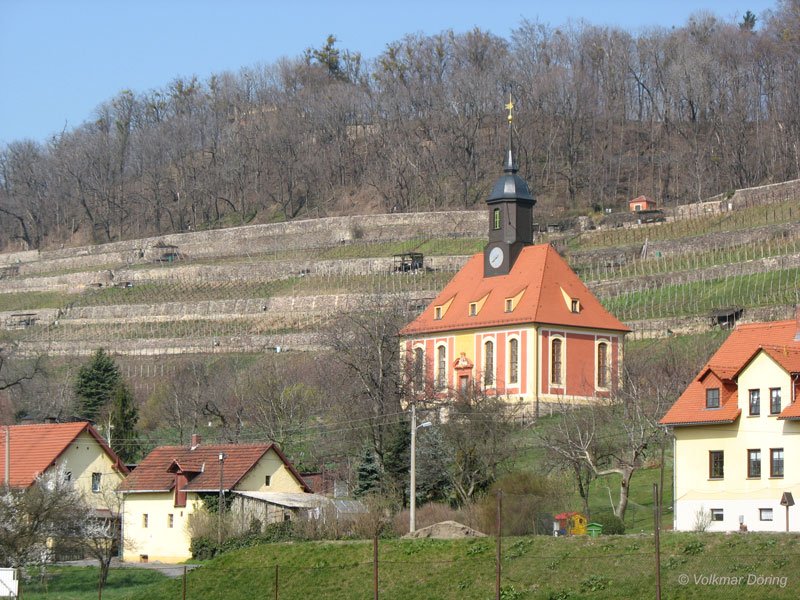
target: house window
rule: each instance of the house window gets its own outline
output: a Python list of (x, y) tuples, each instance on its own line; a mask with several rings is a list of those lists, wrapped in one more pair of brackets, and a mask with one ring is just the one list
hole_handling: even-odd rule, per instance
[(270, 486), (271, 484), (271, 475), (266, 475), (265, 478), (265, 486)]
[(579, 313), (580, 311), (580, 304), (579, 300), (575, 299), (571, 299), (571, 312), (574, 313)]
[(552, 340), (551, 347), (551, 381), (553, 384), (560, 385), (562, 384), (562, 340), (558, 338)]
[(720, 407), (720, 392), (719, 388), (711, 388), (706, 390), (706, 408), (711, 409), (715, 409)]
[(513, 299), (510, 298), (505, 300), (505, 312), (509, 313), (513, 311)]
[(434, 319), (437, 320), (441, 320), (442, 318), (442, 308), (441, 306), (437, 306), (436, 308), (435, 306), (435, 312)]
[(101, 492), (101, 473), (94, 472), (91, 476), (91, 486), (92, 492), (97, 493)]
[(147, 513), (144, 513), (142, 516), (142, 528), (148, 528), (148, 526), (149, 518)]
[(519, 358), (519, 341), (515, 338), (509, 339), (509, 383), (514, 384), (518, 384), (519, 374), (519, 366), (518, 362)]
[(169, 528), (173, 528), (174, 524), (174, 515), (170, 512), (167, 516), (167, 527)]
[(414, 349), (413, 375), (412, 379), (414, 387), (419, 391), (423, 388), (424, 376), (424, 350), (420, 347)]
[(607, 388), (609, 383), (608, 345), (609, 344), (603, 342), (597, 345), (597, 386), (600, 388)]
[(747, 451), (748, 453), (748, 478), (761, 478), (761, 454), (760, 449), (751, 449)]
[(499, 230), (501, 226), (501, 212), (499, 208), (495, 208), (493, 211), (493, 229), (495, 230)]
[(781, 392), (780, 388), (770, 388), (770, 414), (773, 415), (781, 413)]
[(477, 314), (477, 303), (470, 303), (469, 308), (469, 316), (476, 316)]
[(756, 389), (751, 389), (753, 390), (749, 390), (749, 412), (750, 416), (756, 416), (760, 415), (760, 390)]
[(773, 521), (773, 508), (759, 508), (759, 517), (760, 521)]
[(437, 374), (436, 383), (438, 388), (442, 389), (446, 387), (447, 368), (446, 355), (446, 348), (443, 344), (437, 347)]
[(710, 509), (711, 516), (711, 520), (714, 521), (723, 521), (724, 515), (724, 513), (723, 509), (719, 508), (714, 508)]
[(724, 451), (709, 451), (709, 479), (724, 479)]
[(772, 448), (770, 451), (770, 477), (777, 478), (784, 478), (784, 448)]
[(494, 385), (494, 345), (492, 341), (487, 341), (484, 345), (484, 380), (486, 387)]

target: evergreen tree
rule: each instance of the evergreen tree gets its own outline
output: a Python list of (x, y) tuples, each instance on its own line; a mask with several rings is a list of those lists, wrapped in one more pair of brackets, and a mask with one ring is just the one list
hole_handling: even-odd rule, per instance
[(380, 489), (380, 484), (381, 476), (380, 469), (373, 452), (370, 448), (366, 448), (363, 455), (357, 471), (357, 477), (356, 488), (353, 494), (357, 497), (362, 497), (370, 494), (377, 493)]
[(81, 367), (76, 378), (74, 389), (76, 400), (76, 416), (91, 420), (96, 420), (101, 411), (110, 401), (118, 384), (122, 381), (119, 370), (113, 359), (101, 348), (94, 353), (88, 364)]
[(126, 384), (120, 380), (114, 390), (111, 407), (110, 422), (112, 430), (111, 435), (111, 447), (125, 463), (133, 462), (137, 458), (139, 446), (136, 430), (136, 425), (138, 421), (138, 411), (132, 394)]
[(408, 500), (410, 458), (410, 422), (404, 421), (389, 428), (383, 454), (384, 491), (397, 497), (401, 506), (406, 507)]

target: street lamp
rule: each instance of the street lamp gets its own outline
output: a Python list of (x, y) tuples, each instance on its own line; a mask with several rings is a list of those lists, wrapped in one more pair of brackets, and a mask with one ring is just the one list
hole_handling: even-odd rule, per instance
[(411, 437), (410, 460), (410, 532), (414, 532), (416, 528), (416, 460), (415, 456), (416, 452), (416, 429), (430, 427), (432, 424), (429, 420), (417, 425), (416, 420), (416, 415), (415, 404), (411, 403)]

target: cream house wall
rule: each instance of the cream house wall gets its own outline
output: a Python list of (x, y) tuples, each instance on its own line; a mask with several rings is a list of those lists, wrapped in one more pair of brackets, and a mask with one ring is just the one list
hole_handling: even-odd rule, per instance
[[(270, 449), (242, 479), (235, 487), (236, 490), (243, 491), (301, 492), (305, 491), (303, 487), (285, 465), (274, 450)], [(270, 475), (270, 484), (266, 485), (266, 475)]]
[[(186, 507), (174, 507), (174, 492), (126, 493), (124, 503), (123, 538), (123, 561), (140, 562), (145, 555), (148, 560), (169, 563), (181, 562), (191, 557), (190, 547), (191, 539), (188, 529), (188, 523), (191, 515), (202, 507), (202, 502), (196, 493), (188, 493)], [(302, 492), (304, 489), (274, 450), (270, 449), (239, 482), (234, 489), (244, 491)], [(169, 527), (169, 514), (173, 517), (173, 527)], [(147, 527), (144, 527), (144, 514), (147, 514)], [(266, 484), (266, 478), (269, 474), (271, 483)]]
[[(123, 560), (129, 562), (142, 562), (142, 561), (171, 563), (180, 562), (191, 558), (190, 546), (191, 538), (188, 528), (190, 516), (203, 504), (195, 493), (188, 494), (185, 507), (174, 507), (174, 492), (156, 492), (152, 493), (126, 493), (123, 504)], [(169, 526), (169, 515), (172, 515), (172, 527)], [(147, 515), (146, 527), (144, 515)]]
[[(124, 475), (114, 468), (114, 463), (102, 447), (92, 435), (84, 431), (69, 446), (56, 461), (56, 465), (69, 473), (74, 486), (82, 493), (89, 505), (95, 508), (112, 509), (116, 503), (114, 491), (124, 478)], [(92, 489), (92, 473), (100, 473), (100, 491), (95, 493)]]
[[(788, 420), (779, 420), (776, 415), (769, 415), (769, 388), (781, 388), (781, 409), (791, 402), (791, 377), (766, 354), (761, 353), (743, 370), (738, 379), (737, 401), (742, 412), (736, 422), (728, 424), (680, 427), (675, 428), (675, 529), (691, 530), (696, 528), (699, 514), (715, 509), (723, 509), (723, 521), (711, 521), (708, 530), (726, 531), (739, 530), (740, 518), (750, 531), (785, 531), (785, 508), (779, 504), (783, 492), (790, 491), (800, 502), (800, 423)], [(784, 477), (770, 478), (770, 451), (774, 448), (784, 448)], [(716, 480), (710, 479), (710, 451), (724, 451), (724, 478)], [(761, 450), (761, 477), (747, 478), (748, 452), (751, 448)], [(749, 393), (751, 389), (760, 389), (761, 407), (760, 416), (749, 416)], [(800, 506), (790, 508), (790, 530), (800, 531)], [(772, 509), (772, 521), (762, 521), (760, 509)]]

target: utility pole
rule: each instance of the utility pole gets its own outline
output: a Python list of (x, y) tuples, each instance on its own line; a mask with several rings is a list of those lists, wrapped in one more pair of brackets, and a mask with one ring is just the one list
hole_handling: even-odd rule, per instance
[(417, 426), (415, 403), (411, 403), (411, 435), (410, 458), (410, 517), (409, 530), (412, 534), (416, 529), (416, 429), (429, 427), (433, 424), (429, 421), (426, 421)]
[(410, 518), (409, 529), (410, 533), (415, 532), (416, 526), (416, 457), (416, 416), (415, 403), (411, 403), (411, 434), (410, 457), (410, 492), (409, 496), (410, 508)]
[(219, 484), (218, 514), (218, 545), (222, 545), (222, 529), (223, 519), (224, 503), (223, 480), (223, 474), (225, 454), (220, 451), (219, 456), (220, 475)]

